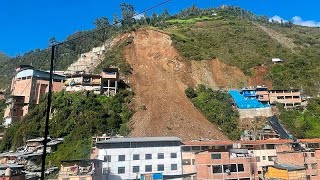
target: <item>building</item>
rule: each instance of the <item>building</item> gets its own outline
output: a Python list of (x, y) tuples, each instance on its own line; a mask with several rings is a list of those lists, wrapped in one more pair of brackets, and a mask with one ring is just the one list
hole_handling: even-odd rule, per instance
[(255, 159), (253, 156), (252, 152), (247, 149), (230, 149), (225, 151), (208, 150), (204, 152), (197, 153), (195, 157), (196, 161), (197, 179), (200, 180), (208, 179), (215, 180), (233, 179), (242, 180), (256, 179), (257, 173)]
[(267, 89), (266, 87), (258, 87), (256, 88), (245, 88), (240, 91), (236, 90), (230, 90), (229, 93), (232, 97), (235, 105), (239, 113), (240, 118), (253, 118), (262, 116), (264, 117), (268, 117), (272, 116), (272, 113), (271, 108), (269, 103), (269, 99)]
[(118, 89), (119, 76), (118, 69), (116, 68), (106, 68), (100, 75), (94, 74), (90, 74), (80, 73), (68, 75), (65, 84), (65, 88), (67, 92), (88, 91), (92, 91), (96, 94), (105, 94), (109, 96), (112, 96), (116, 94)]
[(282, 59), (278, 58), (272, 58), (272, 63), (275, 64), (282, 63), (284, 61)]
[(140, 138), (116, 138), (97, 142), (96, 144), (98, 151), (98, 159), (103, 161), (103, 172), (104, 176), (103, 179), (113, 180), (128, 179), (148, 179), (152, 177), (154, 178), (173, 179), (182, 179), (181, 151), (180, 147), (181, 139), (176, 137), (142, 137)]
[(273, 104), (279, 103), (283, 104), (285, 108), (290, 108), (294, 107), (301, 106), (302, 102), (301, 94), (299, 90), (295, 89), (290, 89), (292, 90), (269, 90), (270, 105), (271, 104), (275, 105)]
[[(19, 120), (28, 113), (29, 107), (40, 103), (40, 99), (48, 90), (50, 73), (42, 70), (35, 69), (31, 66), (21, 65), (16, 70), (16, 75), (13, 77), (11, 87), (11, 93), (10, 97), (7, 101), (7, 107), (4, 114), (4, 126), (7, 127), (12, 123)], [(56, 92), (63, 90), (63, 83), (65, 79), (65, 76), (54, 74), (53, 79), (53, 91)]]
[(65, 84), (65, 90), (68, 92), (88, 91), (92, 91), (96, 94), (100, 94), (101, 92), (101, 77), (100, 75), (90, 74), (71, 74), (73, 75), (68, 75)]
[(23, 172), (23, 166), (14, 164), (9, 165), (7, 164), (5, 165), (0, 165), (0, 176), (2, 180), (25, 180), (26, 178), (25, 172), (24, 174)]
[(278, 179), (285, 180), (306, 180), (306, 174), (305, 167), (301, 166), (295, 166), (287, 164), (278, 164), (271, 166), (267, 166), (265, 170), (265, 179), (268, 180), (274, 180)]
[(62, 161), (58, 177), (58, 180), (66, 180), (64, 179), (73, 180), (102, 180), (102, 161), (95, 159), (90, 159), (88, 160), (72, 160)]

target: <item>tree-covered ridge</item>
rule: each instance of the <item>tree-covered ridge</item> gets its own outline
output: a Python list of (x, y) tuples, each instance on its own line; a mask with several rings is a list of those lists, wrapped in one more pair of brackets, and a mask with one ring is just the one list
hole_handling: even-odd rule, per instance
[(281, 121), (284, 125), (295, 137), (300, 138), (319, 138), (320, 136), (320, 98), (309, 99), (308, 104), (306, 109), (284, 109), (280, 104), (278, 107), (280, 111), (280, 119)]
[(211, 122), (217, 125), (221, 128), (222, 132), (230, 138), (235, 140), (240, 138), (240, 130), (238, 127), (238, 113), (232, 107), (232, 103), (231, 96), (226, 92), (218, 91), (214, 91), (210, 88), (208, 88), (203, 85), (199, 85), (196, 89), (191, 88), (187, 88), (185, 92), (187, 97), (192, 101), (196, 108), (198, 108), (207, 118)]
[(2, 62), (6, 61), (10, 59), (10, 57), (0, 51), (0, 62)]
[[(91, 92), (81, 92), (73, 93), (61, 92), (53, 94), (52, 107), (52, 117), (49, 123), (49, 131), (51, 136), (55, 138), (61, 137), (65, 138), (64, 143), (58, 147), (58, 151), (49, 157), (50, 161), (56, 165), (62, 160), (70, 159), (87, 158), (90, 153), (91, 141), (91, 137), (94, 135), (100, 135), (106, 133), (109, 135), (113, 135), (118, 134), (127, 135), (129, 132), (127, 125), (132, 113), (128, 106), (131, 101), (132, 93), (126, 90), (122, 90), (113, 97), (109, 97), (101, 95), (96, 95)], [(40, 104), (34, 107), (22, 120), (8, 128), (0, 145), (1, 151), (13, 149), (23, 145), (25, 140), (38, 137), (42, 137), (44, 133), (45, 119), (46, 100), (43, 100)]]

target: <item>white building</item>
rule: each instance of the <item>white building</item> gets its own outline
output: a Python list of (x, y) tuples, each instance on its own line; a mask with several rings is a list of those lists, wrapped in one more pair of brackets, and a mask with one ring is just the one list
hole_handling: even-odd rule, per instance
[(181, 139), (176, 137), (143, 137), (141, 138), (118, 138), (97, 142), (96, 144), (98, 151), (97, 159), (103, 160), (103, 170), (104, 178), (110, 180), (133, 179), (149, 179), (150, 175), (154, 179), (182, 179), (181, 146), (180, 148)]

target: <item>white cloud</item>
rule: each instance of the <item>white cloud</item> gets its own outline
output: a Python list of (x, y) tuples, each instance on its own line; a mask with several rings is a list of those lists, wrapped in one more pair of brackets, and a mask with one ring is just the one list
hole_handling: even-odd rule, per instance
[(295, 16), (292, 18), (292, 22), (297, 25), (312, 27), (320, 27), (320, 22), (312, 21), (313, 20), (308, 20), (304, 21), (301, 17), (297, 16)]
[(279, 16), (277, 15), (274, 16), (269, 19), (269, 22), (275, 21), (276, 22), (281, 23), (281, 21), (284, 22), (288, 22)]
[[(294, 23), (293, 24), (304, 26), (313, 27), (320, 27), (320, 22), (315, 21), (311, 20), (304, 20), (300, 17), (299, 16), (295, 16), (290, 20)], [(284, 22), (288, 22), (288, 20), (286, 20), (277, 15), (274, 16), (269, 19), (270, 22), (274, 21), (279, 23)]]

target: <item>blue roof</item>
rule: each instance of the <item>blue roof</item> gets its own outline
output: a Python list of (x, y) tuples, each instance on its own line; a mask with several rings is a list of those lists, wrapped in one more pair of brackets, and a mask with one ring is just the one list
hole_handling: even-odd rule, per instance
[(264, 104), (258, 101), (255, 97), (255, 96), (250, 97), (240, 94), (238, 90), (229, 90), (229, 93), (232, 97), (238, 109), (245, 109), (262, 108), (266, 108), (271, 106), (268, 104)]

